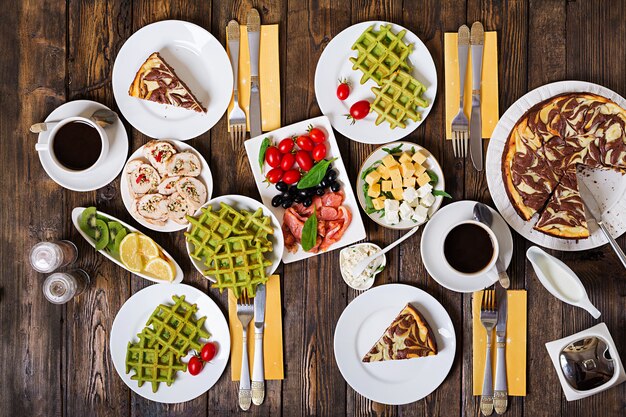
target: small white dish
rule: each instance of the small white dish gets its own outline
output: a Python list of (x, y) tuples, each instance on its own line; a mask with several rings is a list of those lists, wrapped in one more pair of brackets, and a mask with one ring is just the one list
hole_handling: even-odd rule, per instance
[[(134, 200), (130, 193), (129, 186), (126, 177), (126, 168), (123, 169), (120, 187), (120, 193), (125, 207), (131, 216), (139, 223), (143, 226), (149, 229), (160, 232), (173, 232), (185, 229), (188, 225), (178, 223), (168, 219), (164, 226), (149, 223), (139, 216), (133, 208)], [(203, 156), (192, 146), (180, 141), (174, 140), (164, 140), (172, 143), (179, 152), (186, 151), (193, 152), (199, 159), (201, 163), (201, 173), (197, 178), (206, 186), (207, 192), (207, 201), (211, 199), (213, 188), (213, 180), (211, 171), (207, 162)], [(143, 154), (145, 144), (133, 152), (128, 159), (127, 163), (134, 160), (139, 159), (149, 163)]]
[[(353, 300), (345, 309), (338, 320), (334, 334), (334, 352), (337, 365), (344, 379), (357, 392), (370, 400), (385, 404), (399, 405), (418, 401), (433, 392), (445, 379), (453, 364), (456, 347), (456, 340), (454, 327), (450, 317), (443, 306), (434, 298), (424, 291), (412, 286), (400, 284), (388, 284), (375, 287), (363, 293)], [(407, 303), (411, 303), (423, 316), (433, 333), (438, 351), (437, 355), (413, 359), (365, 363), (361, 360)]]
[[(467, 293), (481, 290), (495, 283), (499, 278), (494, 268), (481, 275), (470, 277), (462, 275), (448, 265), (442, 250), (446, 232), (454, 225), (467, 220), (473, 220), (473, 209), (476, 202), (465, 200), (452, 203), (442, 208), (427, 222), (422, 235), (420, 246), (421, 256), (427, 271), (432, 278), (444, 287), (454, 291)], [(493, 217), (493, 222), (491, 227), (498, 240), (499, 250), (506, 267), (510, 264), (513, 253), (513, 241), (509, 227), (499, 214), (490, 207)]]
[[(127, 300), (117, 313), (111, 329), (109, 346), (114, 367), (122, 380), (132, 391), (149, 400), (161, 403), (180, 403), (189, 401), (207, 392), (218, 380), (226, 367), (230, 354), (230, 336), (228, 324), (220, 308), (208, 295), (193, 287), (183, 284), (177, 284), (168, 286), (152, 285), (137, 292)], [(137, 334), (141, 332), (150, 316), (157, 306), (164, 303), (173, 304), (172, 295), (185, 296), (185, 301), (197, 305), (198, 310), (195, 314), (196, 318), (207, 316), (204, 327), (211, 335), (208, 340), (217, 343), (217, 353), (210, 363), (206, 364), (198, 376), (193, 376), (187, 372), (177, 372), (173, 383), (170, 387), (164, 383), (160, 383), (157, 392), (153, 393), (151, 383), (146, 383), (140, 388), (137, 381), (130, 379), (134, 372), (126, 373), (125, 361), (128, 342), (138, 341)], [(191, 355), (187, 355), (182, 361), (187, 362)]]
[[(193, 138), (206, 132), (216, 124), (225, 112), (231, 99), (233, 88), (233, 76), (231, 64), (224, 48), (213, 35), (201, 27), (189, 22), (174, 20), (165, 20), (145, 26), (137, 31), (124, 43), (115, 60), (112, 76), (112, 83), (115, 99), (123, 115), (135, 128), (149, 137), (185, 140)], [(175, 72), (207, 110), (205, 114), (190, 110), (131, 97), (127, 92), (137, 72), (148, 56), (154, 52), (159, 52), (165, 61), (172, 66)]]
[[(381, 144), (399, 140), (411, 133), (424, 122), (433, 106), (437, 91), (437, 71), (431, 54), (423, 42), (412, 32), (407, 30), (403, 40), (407, 43), (413, 44), (414, 49), (407, 59), (413, 67), (411, 74), (427, 88), (422, 97), (428, 101), (428, 108), (417, 108), (422, 117), (419, 122), (407, 121), (407, 127), (391, 129), (387, 121), (375, 126), (377, 114), (372, 112), (362, 120), (358, 120), (353, 124), (346, 116), (349, 112), (351, 105), (361, 100), (372, 102), (375, 96), (371, 89), (377, 85), (374, 80), (369, 80), (364, 84), (360, 84), (361, 71), (352, 69), (353, 65), (349, 58), (358, 55), (352, 46), (367, 28), (374, 25), (378, 28), (382, 25), (391, 25), (393, 32), (397, 33), (406, 29), (398, 24), (381, 21), (370, 21), (356, 24), (345, 29), (337, 35), (326, 45), (318, 62), (315, 74), (315, 93), (318, 104), (323, 114), (328, 116), (333, 127), (343, 135), (355, 141), (370, 144)], [(336, 95), (338, 80), (345, 78), (350, 82), (351, 90), (349, 97), (343, 101), (339, 100)]]
[[(39, 151), (38, 155), (41, 163), (48, 176), (61, 186), (67, 189), (80, 192), (92, 191), (104, 187), (114, 180), (123, 168), (128, 152), (128, 138), (125, 128), (118, 118), (114, 123), (104, 128), (109, 143), (107, 155), (102, 161), (90, 168), (88, 172), (82, 171), (71, 172), (60, 167), (53, 159), (50, 152)], [(48, 115), (44, 122), (54, 122), (78, 116), (88, 119), (95, 111), (103, 109), (111, 110), (102, 104), (88, 100), (74, 100), (61, 105)], [(47, 146), (51, 130), (39, 132), (37, 147)]]
[[(378, 213), (367, 214), (366, 209), (366, 203), (363, 188), (366, 183), (362, 176), (363, 171), (390, 154), (382, 148), (391, 149), (401, 145), (404, 151), (415, 150), (425, 152), (428, 156), (423, 166), (437, 175), (438, 181), (433, 190), (445, 191), (445, 183), (444, 174), (441, 167), (435, 157), (427, 150), (421, 146), (411, 142), (400, 141), (381, 146), (372, 152), (365, 160), (361, 166), (357, 177), (356, 190), (359, 202), (361, 207), (371, 220), (386, 228), (398, 230), (407, 230), (424, 223), (417, 223), (411, 220), (401, 220), (399, 223), (391, 225), (386, 223), (383, 216)], [(429, 209), (427, 222), (441, 206), (443, 200), (443, 196), (436, 196), (435, 201)]]
[[(120, 260), (104, 250), (97, 251), (110, 260), (133, 274), (149, 281), (161, 284), (174, 284), (182, 282), (184, 275), (182, 269), (170, 254), (159, 245), (157, 245), (162, 252), (175, 267), (176, 273), (174, 280), (171, 282), (160, 280), (140, 272), (130, 271)], [(79, 219), (85, 209), (84, 207), (77, 207), (73, 209), (71, 214), (72, 222), (79, 233), (91, 246), (95, 248), (95, 241), (85, 233), (79, 226)], [(143, 233), (137, 229), (119, 219), (105, 213), (98, 211), (98, 214), (109, 219), (120, 223), (131, 232)]]
[[(268, 270), (268, 276), (276, 271), (283, 255), (284, 247), (284, 240), (280, 225), (275, 215), (265, 206), (256, 200), (249, 197), (238, 195), (224, 195), (210, 200), (200, 209), (198, 209), (194, 215), (196, 217), (202, 213), (202, 209), (210, 206), (217, 211), (220, 207), (220, 203), (224, 203), (238, 210), (245, 210), (254, 212), (259, 208), (263, 208), (263, 215), (270, 217), (274, 233), (269, 239), (272, 243), (272, 252), (266, 256), (272, 263)], [(198, 272), (210, 281), (215, 282), (213, 277), (204, 275), (203, 271), (207, 268), (203, 263), (191, 257), (192, 245), (187, 239), (185, 243), (187, 253), (192, 263)], [(191, 230), (192, 224), (187, 226), (187, 233)]]
[(536, 276), (544, 287), (555, 297), (565, 303), (584, 309), (596, 319), (600, 317), (601, 312), (590, 302), (586, 289), (576, 274), (564, 263), (560, 260), (550, 255), (536, 246), (532, 246), (526, 251), (526, 256), (533, 266)]
[(359, 243), (345, 248), (340, 251), (340, 269), (343, 280), (350, 287), (359, 291), (365, 291), (372, 287), (376, 277), (386, 266), (386, 254), (382, 254), (369, 264), (374, 264), (374, 271), (368, 280), (365, 281), (363, 285), (359, 286), (353, 285), (344, 273), (344, 268), (341, 267), (341, 262), (347, 254), (352, 248), (370, 246), (375, 248), (379, 252), (383, 250), (379, 246), (370, 242), (366, 242), (362, 243)]

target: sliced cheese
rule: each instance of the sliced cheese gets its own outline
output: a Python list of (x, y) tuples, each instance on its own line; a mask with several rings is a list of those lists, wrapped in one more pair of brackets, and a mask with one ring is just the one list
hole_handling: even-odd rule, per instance
[(420, 175), (427, 170), (426, 169), (426, 168), (422, 166), (422, 165), (418, 163), (414, 163), (414, 170), (415, 168), (414, 176), (418, 177)]
[(375, 198), (379, 196), (380, 194), (380, 184), (376, 183), (371, 185), (370, 186), (368, 190), (368, 196)]
[(416, 184), (416, 178), (414, 177), (406, 178), (405, 176), (403, 185), (406, 189), (406, 187), (412, 187), (414, 188)]
[(375, 209), (376, 210), (380, 210), (384, 208), (384, 200), (385, 202), (384, 196), (380, 198), (376, 198), (372, 200), (372, 203)]
[(372, 171), (366, 175), (365, 180), (370, 186), (378, 181), (381, 177), (380, 173), (379, 173), (376, 171)]
[(391, 191), (393, 187), (392, 185), (392, 181), (388, 180), (383, 180), (382, 183), (382, 191), (385, 192), (389, 192)]
[(415, 171), (414, 165), (413, 164), (409, 162), (405, 162), (400, 165), (400, 170), (403, 178), (408, 178), (412, 177)]
[(382, 162), (386, 167), (391, 168), (391, 167), (399, 165), (398, 161), (392, 156), (394, 155), (389, 154), (382, 159)]
[(399, 159), (400, 164), (407, 162), (411, 162), (411, 155), (406, 152), (403, 152)]
[(423, 152), (425, 151), (418, 151), (413, 154), (412, 160), (417, 163), (421, 165), (426, 160), (428, 156), (424, 153)]
[(430, 177), (427, 172), (424, 172), (418, 176), (416, 181), (420, 187), (430, 182)]
[(391, 190), (391, 192), (395, 200), (399, 200), (397, 201), (403, 200), (403, 190), (400, 186), (400, 188), (395, 188)]
[(381, 177), (382, 178), (386, 180), (390, 178), (390, 174), (388, 168), (384, 165), (382, 164), (378, 166), (377, 170)]
[(403, 181), (399, 166), (400, 165), (396, 165), (389, 169), (390, 174), (392, 182), (393, 188), (402, 188)]

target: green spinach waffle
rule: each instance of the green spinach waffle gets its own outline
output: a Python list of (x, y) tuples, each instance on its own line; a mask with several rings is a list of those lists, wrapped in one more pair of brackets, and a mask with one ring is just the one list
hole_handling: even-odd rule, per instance
[(381, 86), (372, 88), (375, 98), (371, 105), (371, 109), (378, 114), (375, 124), (378, 125), (387, 120), (392, 130), (397, 127), (405, 128), (407, 118), (417, 122), (421, 117), (417, 110), (418, 107), (427, 107), (428, 103), (421, 97), (426, 88), (411, 75), (403, 71), (396, 71), (391, 76), (384, 80)]

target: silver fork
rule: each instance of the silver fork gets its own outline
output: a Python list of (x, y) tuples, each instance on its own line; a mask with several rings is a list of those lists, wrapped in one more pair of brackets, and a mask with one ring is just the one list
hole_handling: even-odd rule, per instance
[(492, 414), (493, 410), (493, 389), (492, 372), (491, 349), (491, 342), (494, 328), (497, 322), (498, 313), (497, 310), (495, 290), (484, 290), (481, 301), (480, 320), (485, 329), (487, 334), (486, 343), (486, 357), (482, 393), (480, 401), (480, 409), (483, 415), (488, 416)]
[(241, 409), (245, 411), (250, 408), (252, 398), (251, 393), (251, 386), (248, 355), (247, 346), (247, 334), (248, 326), (253, 316), (253, 302), (248, 296), (247, 291), (244, 289), (237, 301), (237, 316), (242, 326), (242, 359), (239, 390), (238, 397), (238, 402)]
[(232, 65), (234, 78), (233, 89), (233, 100), (234, 104), (229, 116), (229, 126), (231, 139), (235, 145), (241, 143), (245, 140), (246, 134), (246, 116), (238, 102), (238, 74), (239, 52), (239, 47), (240, 29), (237, 20), (231, 20), (227, 26), (227, 31), (231, 65)]
[(469, 121), (463, 110), (464, 104), (464, 97), (465, 83), (467, 68), (470, 34), (470, 30), (466, 25), (462, 25), (458, 31), (458, 50), (460, 97), (459, 111), (452, 121), (451, 126), (454, 157), (465, 157), (467, 153), (469, 134)]

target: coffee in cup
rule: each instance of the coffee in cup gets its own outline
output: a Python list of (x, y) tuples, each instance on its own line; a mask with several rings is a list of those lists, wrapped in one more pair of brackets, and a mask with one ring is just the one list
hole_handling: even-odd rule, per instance
[(457, 272), (464, 275), (475, 276), (486, 272), (493, 267), (497, 258), (499, 251), (497, 240), (493, 231), (481, 223), (472, 220), (468, 220), (455, 225), (448, 232), (444, 239), (443, 248), (444, 257), (449, 266)]

